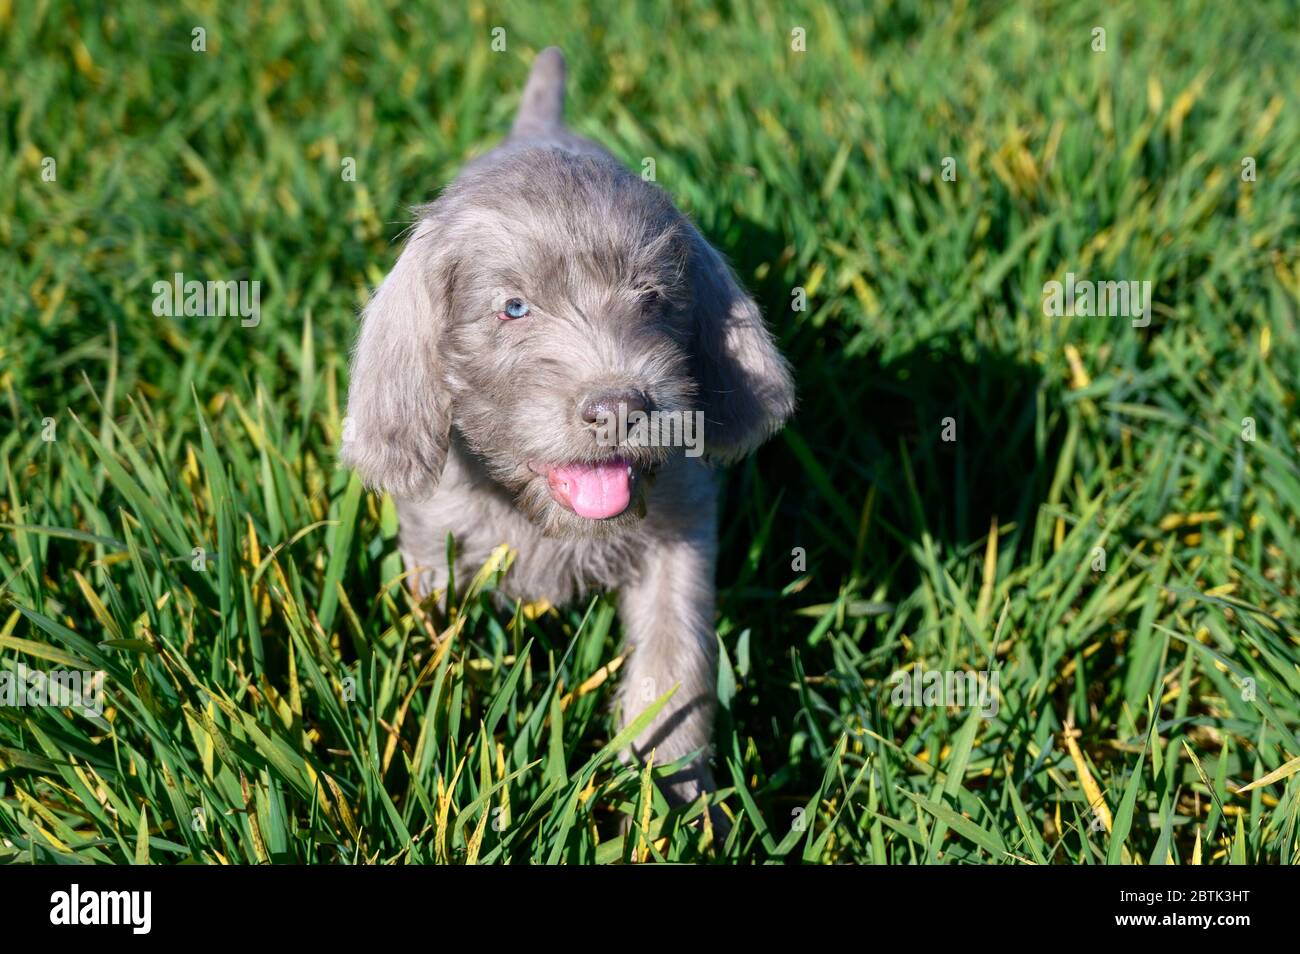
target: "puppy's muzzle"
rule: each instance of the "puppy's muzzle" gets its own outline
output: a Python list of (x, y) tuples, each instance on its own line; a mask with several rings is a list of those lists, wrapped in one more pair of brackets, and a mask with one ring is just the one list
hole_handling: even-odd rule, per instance
[(579, 402), (578, 413), (584, 423), (594, 425), (621, 420), (625, 421), (634, 413), (648, 414), (651, 409), (651, 403), (644, 393), (638, 390), (598, 392), (590, 394)]

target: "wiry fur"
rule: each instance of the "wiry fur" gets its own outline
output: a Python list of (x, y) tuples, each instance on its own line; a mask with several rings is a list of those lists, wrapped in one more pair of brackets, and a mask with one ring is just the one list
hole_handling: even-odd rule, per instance
[[(639, 755), (656, 749), (659, 764), (699, 752), (690, 769), (668, 786), (674, 800), (693, 798), (712, 784), (707, 766), (717, 653), (713, 624), (717, 486), (708, 461), (735, 461), (779, 429), (794, 407), (792, 377), (753, 303), (721, 257), (660, 189), (629, 172), (603, 149), (568, 132), (562, 124), (564, 64), (558, 49), (538, 55), (510, 139), (471, 165), (421, 216), (402, 254), (366, 309), (354, 358), (342, 457), (370, 486), (390, 491), (398, 503), (402, 552), (422, 594), (446, 585), (445, 537), (456, 538), (458, 574), (473, 569), (503, 541), (519, 551), (504, 586), (512, 597), (564, 604), (594, 589), (616, 590), (630, 657), (621, 677), (620, 712), (625, 723), (675, 685), (678, 691), (634, 747)], [(687, 457), (681, 448), (603, 448), (576, 412), (588, 395), (604, 389), (636, 389), (660, 411), (704, 411), (703, 459)], [(602, 460), (617, 455), (638, 467), (634, 506), (610, 520), (586, 520), (555, 503), (539, 464)], [(527, 300), (532, 314), (514, 322), (495, 318), (510, 296)]]

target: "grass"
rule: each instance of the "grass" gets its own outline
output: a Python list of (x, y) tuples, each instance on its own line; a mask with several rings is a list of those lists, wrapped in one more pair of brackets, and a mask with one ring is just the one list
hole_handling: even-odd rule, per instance
[[(1294, 863), (1300, 860), (1300, 428), (1296, 406), (1300, 350), (1300, 118), (1293, 72), (1300, 50), (1290, 5), (998, 3), (797, 4), (733, 3), (436, 5), (271, 1), (239, 13), (230, 5), (0, 3), (0, 290), (0, 668), (104, 670), (108, 706), (98, 718), (67, 707), (0, 708), (0, 862), (459, 862)], [(368, 495), (334, 463), (356, 310), (391, 263), (409, 206), (430, 196), (506, 129), (533, 51), (554, 42), (570, 54), (572, 122), (638, 168), (652, 156), (659, 181), (734, 261), (796, 365), (802, 406), (790, 427), (726, 479), (717, 633), (724, 653), (716, 771), (735, 827), (724, 842), (666, 808), (643, 770), (619, 764), (608, 711), (620, 634), (610, 602), (500, 613), (489, 598), (512, 554), (458, 585), (445, 618), (402, 590), (392, 501)], [(153, 317), (151, 286), (174, 274), (262, 281), (262, 321)], [(1152, 281), (1154, 320), (1044, 317), (1043, 284), (1066, 276)], [(895, 671), (995, 671), (998, 711), (893, 705)], [(206, 28), (207, 53), (191, 51), (193, 27)], [(807, 52), (791, 51), (792, 28), (806, 30)]]

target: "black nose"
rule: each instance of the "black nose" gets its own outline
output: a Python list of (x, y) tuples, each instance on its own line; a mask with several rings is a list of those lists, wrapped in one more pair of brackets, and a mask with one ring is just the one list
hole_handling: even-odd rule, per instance
[(616, 422), (621, 412), (625, 419), (636, 411), (646, 413), (650, 410), (648, 400), (644, 394), (638, 391), (624, 391), (620, 392), (603, 392), (591, 395), (580, 403), (579, 413), (584, 422), (590, 424), (598, 424), (604, 421)]

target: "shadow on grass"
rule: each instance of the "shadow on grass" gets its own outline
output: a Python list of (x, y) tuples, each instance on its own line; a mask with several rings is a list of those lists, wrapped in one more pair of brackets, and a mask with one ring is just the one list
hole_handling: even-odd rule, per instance
[[(808, 313), (792, 314), (788, 289), (775, 277), (749, 281), (795, 369), (800, 406), (787, 431), (760, 449), (752, 466), (737, 466), (727, 475), (718, 572), (722, 616), (730, 622), (729, 650), (740, 652), (738, 634), (747, 629), (748, 672), (730, 708), (719, 714), (717, 776), (727, 785), (726, 759), (737, 759), (754, 775), (754, 758), (731, 747), (751, 738), (767, 776), (755, 789), (762, 810), (782, 835), (788, 813), (818, 787), (843, 714), (876, 712), (880, 692), (865, 680), (886, 679), (890, 663), (872, 625), (860, 630), (852, 617), (842, 627), (857, 644), (847, 655), (833, 648), (833, 639), (813, 636), (820, 614), (796, 615), (798, 609), (850, 598), (898, 603), (915, 593), (927, 571), (913, 553), (928, 535), (941, 567), (957, 554), (979, 562), (994, 517), (999, 527), (999, 554), (1026, 559), (1036, 514), (1048, 495), (1064, 436), (1063, 416), (1056, 411), (1058, 396), (1038, 365), (955, 336), (934, 336), (900, 355), (881, 346), (853, 355), (850, 344), (861, 329), (854, 320), (834, 316), (817, 328)], [(758, 263), (776, 261), (784, 242), (753, 225), (734, 224), (726, 246), (742, 275), (752, 276)], [(794, 548), (806, 550), (808, 582), (798, 593), (781, 595), (802, 574), (791, 565)], [(865, 536), (861, 532), (863, 511), (871, 497), (871, 517)], [(751, 563), (756, 540), (762, 546), (757, 567)], [(762, 525), (774, 509), (769, 532)]]
[[(941, 553), (968, 548), (985, 537), (995, 516), (1000, 528), (1024, 527), (1048, 493), (1063, 435), (1057, 418), (1045, 419), (1053, 404), (1039, 366), (950, 336), (929, 338), (909, 352), (887, 356), (883, 347), (853, 355), (851, 343), (860, 330), (853, 320), (835, 316), (814, 327), (810, 313), (790, 312), (790, 289), (775, 273), (752, 279), (761, 263), (779, 262), (790, 250), (784, 238), (753, 222), (737, 221), (712, 238), (729, 253), (761, 304), (795, 370), (799, 404), (786, 436), (773, 439), (755, 456), (757, 476), (741, 466), (728, 475), (719, 582), (734, 578), (754, 533), (757, 515), (740, 513), (753, 502), (754, 479), (764, 484), (763, 502), (781, 493), (779, 515), (769, 544), (788, 569), (791, 548), (804, 547), (811, 570), (820, 558), (833, 564), (815, 586), (834, 595), (842, 578), (854, 573), (872, 585), (891, 576), (906, 545), (929, 534)], [(870, 529), (858, 554), (858, 539), (863, 508), (873, 487), (875, 495)], [(908, 593), (916, 579), (889, 580)], [(1017, 545), (1019, 534), (1003, 535), (1003, 545)]]
[[(841, 445), (845, 458), (836, 484), (859, 487), (858, 501), (869, 484), (877, 489), (877, 516), (901, 538), (918, 542), (926, 532), (942, 547), (964, 548), (985, 536), (995, 516), (1002, 527), (1013, 521), (1021, 527), (1042, 501), (1050, 485), (1054, 436), (1040, 419), (1043, 382), (1037, 370), (1004, 355), (984, 352), (969, 360), (947, 343), (927, 343), (923, 348), (886, 362), (870, 358), (850, 364), (843, 387), (852, 390), (857, 411), (841, 419), (847, 432)], [(867, 555), (885, 557), (878, 546), (881, 536), (868, 539)]]

